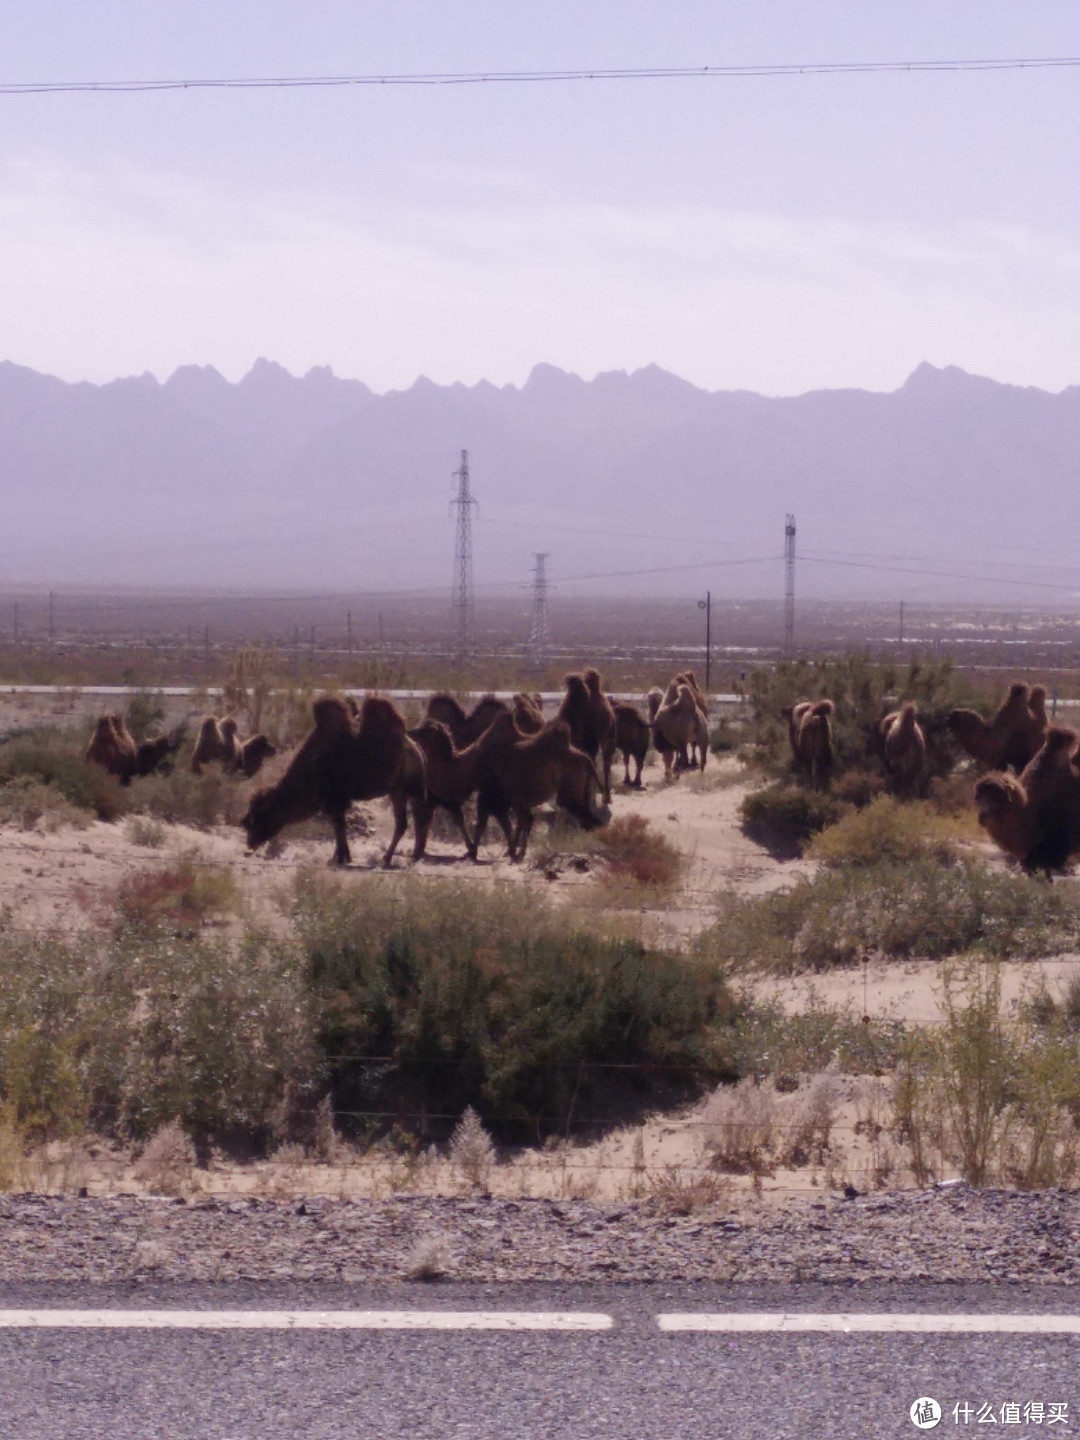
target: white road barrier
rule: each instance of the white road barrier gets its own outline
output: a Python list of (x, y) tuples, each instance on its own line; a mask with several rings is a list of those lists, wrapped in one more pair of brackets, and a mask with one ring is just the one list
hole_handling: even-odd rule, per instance
[(656, 1316), (660, 1330), (666, 1332), (831, 1333), (1080, 1334), (1080, 1315), (1042, 1314), (910, 1313), (870, 1313), (748, 1312), (744, 1313), (667, 1313)]
[(311, 1310), (145, 1310), (104, 1308), (100, 1309), (0, 1309), (0, 1328), (158, 1329), (395, 1330), (582, 1331), (611, 1329), (612, 1317), (603, 1313), (519, 1311)]

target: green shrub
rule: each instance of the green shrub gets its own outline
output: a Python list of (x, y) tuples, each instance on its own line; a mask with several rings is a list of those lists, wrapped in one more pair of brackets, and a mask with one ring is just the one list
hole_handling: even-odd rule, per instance
[[(574, 931), (534, 894), (478, 894), (475, 887), (412, 885), (347, 890), (307, 879), (300, 889), (297, 917), (320, 1018), (320, 1041), (331, 1069), (338, 1113), (379, 1111), (429, 1117), (437, 1130), (471, 1104), (487, 1124), (535, 1133), (564, 1128), (577, 1115), (597, 1116), (606, 1107), (641, 1105), (660, 1088), (670, 1094), (689, 1094), (731, 1071), (730, 1031), (740, 1009), (714, 964)], [(603, 1067), (655, 1066), (652, 1087), (638, 1073)]]
[(122, 1139), (144, 1139), (176, 1118), (203, 1145), (214, 1143), (240, 1150), (267, 1145), (298, 1097), (309, 1091), (319, 1071), (312, 1024), (297, 956), (289, 947), (252, 933), (239, 945), (169, 934), (168, 929), (139, 927), (110, 936), (37, 934), (0, 930), (0, 1103), (20, 1133), (36, 1139), (62, 1138), (88, 1129)]
[(811, 837), (841, 819), (847, 808), (831, 795), (782, 783), (753, 791), (742, 800), (740, 811), (745, 833), (781, 859), (801, 855)]
[(65, 797), (54, 783), (45, 783), (30, 774), (21, 774), (13, 777), (0, 788), (0, 824), (12, 824), (23, 830), (41, 828), (50, 833), (65, 825), (83, 828), (90, 823), (91, 816), (87, 810), (76, 807)]
[(198, 777), (185, 767), (179, 765), (167, 774), (157, 774), (132, 782), (129, 803), (132, 809), (159, 821), (186, 825), (205, 830), (221, 824), (236, 824), (246, 808), (252, 787), (233, 775), (225, 775), (218, 766), (209, 767)]
[(172, 929), (189, 929), (200, 926), (210, 918), (235, 909), (239, 901), (235, 876), (230, 868), (199, 866), (187, 859), (170, 866), (153, 866), (125, 877), (118, 886), (112, 902), (118, 925), (147, 930), (166, 926)]
[(125, 723), (136, 743), (140, 744), (147, 739), (152, 730), (159, 733), (165, 719), (164, 699), (160, 693), (142, 689), (132, 696), (124, 712)]
[(882, 862), (899, 863), (930, 855), (947, 863), (954, 857), (945, 824), (922, 804), (902, 804), (891, 796), (881, 795), (863, 809), (851, 812), (813, 838), (808, 847), (807, 854), (830, 866), (845, 865), (874, 865)]
[(88, 731), (42, 727), (15, 736), (0, 744), (0, 787), (18, 777), (27, 777), (54, 788), (70, 804), (103, 820), (113, 820), (130, 810), (130, 797), (115, 778), (83, 758), (88, 739)]
[(699, 952), (723, 963), (753, 966), (789, 973), (853, 964), (865, 956), (939, 959), (973, 950), (1000, 957), (1030, 958), (1062, 953), (1080, 945), (1080, 901), (1067, 886), (1050, 886), (1028, 877), (992, 872), (977, 864), (960, 862), (947, 866), (927, 858), (901, 863), (839, 866), (783, 891), (756, 897), (726, 896), (715, 924), (698, 939)]

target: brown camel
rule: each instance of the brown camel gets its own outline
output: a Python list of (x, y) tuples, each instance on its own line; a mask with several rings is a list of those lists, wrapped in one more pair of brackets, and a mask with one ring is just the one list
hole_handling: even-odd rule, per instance
[(97, 764), (119, 779), (121, 785), (127, 787), (133, 778), (146, 777), (162, 766), (180, 743), (179, 736), (156, 736), (137, 745), (127, 727), (122, 714), (114, 713), (99, 718), (84, 757), (87, 761)]
[(446, 725), (457, 748), (465, 748), (479, 738), (499, 714), (509, 713), (509, 706), (490, 693), (476, 702), (471, 711), (466, 712), (455, 697), (446, 692), (439, 692), (429, 696), (424, 717), (440, 721)]
[[(624, 784), (631, 788), (642, 789), (642, 770), (647, 754), (650, 741), (651, 730), (649, 722), (644, 719), (634, 705), (623, 702), (612, 702), (615, 719), (615, 748), (621, 752), (624, 760)], [(632, 757), (636, 763), (636, 773), (632, 781), (630, 777), (630, 761)]]
[(524, 734), (537, 733), (544, 725), (542, 696), (521, 692), (514, 696), (512, 712), (518, 729)]
[(826, 699), (815, 702), (800, 702), (793, 706), (784, 708), (781, 713), (788, 721), (789, 737), (796, 765), (809, 773), (812, 785), (825, 784), (832, 764), (832, 717), (836, 708), (831, 700)]
[(565, 693), (556, 717), (569, 726), (572, 744), (595, 763), (600, 759), (598, 774), (602, 784), (605, 804), (610, 803), (610, 772), (614, 749), (614, 716), (607, 698), (601, 693), (599, 672), (591, 668), (583, 674), (571, 673), (564, 677)]
[(201, 774), (204, 765), (220, 761), (225, 769), (236, 769), (238, 747), (236, 721), (230, 716), (221, 721), (209, 714), (201, 722), (195, 746), (190, 760), (190, 770), (197, 775)]
[(1045, 690), (1040, 687), (1041, 695), (1036, 701), (1037, 711), (1031, 709), (1029, 689), (1025, 683), (1017, 682), (1011, 686), (1004, 702), (992, 720), (988, 722), (971, 709), (953, 709), (947, 716), (947, 723), (958, 744), (972, 757), (991, 769), (1012, 769), (1020, 774), (1042, 745), (1046, 735)]
[(276, 747), (265, 734), (258, 732), (239, 745), (236, 767), (247, 779), (253, 778), (261, 768), (264, 762), (278, 753)]
[[(412, 857), (415, 862), (424, 856), (435, 809), (441, 807), (451, 815), (465, 840), (468, 858), (478, 859), (476, 845), (467, 828), (463, 807), (478, 787), (480, 778), (479, 740), (463, 750), (455, 749), (450, 732), (444, 723), (428, 718), (407, 733), (423, 754), (426, 766), (426, 797), (414, 805), (415, 843)], [(386, 857), (391, 858), (401, 836), (396, 832)]]
[(1076, 766), (1077, 733), (1065, 727), (1051, 726), (1044, 743), (1019, 778), (1007, 773), (988, 774), (974, 787), (978, 819), (1000, 848), (1030, 872), (1060, 870), (1080, 848), (1080, 769)]
[[(707, 723), (689, 684), (675, 680), (669, 686), (663, 702), (657, 709), (652, 728), (654, 739), (659, 735), (674, 752), (676, 770), (696, 768), (697, 763), (704, 770), (708, 747), (708, 734)], [(692, 761), (689, 753), (691, 745), (697, 749), (698, 762)], [(670, 771), (665, 754), (665, 769)]]
[(389, 866), (397, 842), (406, 827), (405, 807), (410, 800), (415, 808), (426, 800), (424, 754), (408, 736), (403, 718), (388, 698), (367, 696), (356, 715), (347, 703), (336, 696), (322, 696), (312, 704), (314, 728), (299, 746), (278, 783), (255, 793), (241, 822), (252, 850), (276, 836), (284, 827), (321, 813), (330, 816), (335, 832), (334, 864), (344, 865), (352, 863), (344, 819), (351, 802), (391, 796), (395, 818), (395, 836), (382, 862)]
[[(569, 724), (556, 718), (536, 734), (523, 736), (509, 715), (497, 718), (478, 744), (480, 775), (475, 844), (480, 847), (489, 816), (495, 817), (506, 835), (510, 860), (524, 858), (536, 806), (554, 799), (588, 831), (606, 824), (607, 815), (595, 804), (598, 781), (592, 759), (572, 745)], [(511, 813), (516, 823), (511, 830)]]
[(910, 702), (883, 717), (878, 728), (883, 747), (884, 764), (893, 792), (913, 794), (918, 790), (924, 774), (926, 755), (925, 735), (916, 718), (916, 706)]
[(665, 699), (664, 691), (659, 687), (652, 687), (647, 693), (646, 698), (649, 714), (649, 721), (653, 746), (663, 761), (666, 778), (670, 778), (677, 751), (656, 728), (655, 723), (657, 715)]

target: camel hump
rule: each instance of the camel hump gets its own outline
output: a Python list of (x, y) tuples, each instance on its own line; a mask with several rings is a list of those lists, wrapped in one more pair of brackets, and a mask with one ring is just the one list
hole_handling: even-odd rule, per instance
[(835, 707), (834, 702), (830, 699), (825, 699), (814, 703), (809, 707), (811, 715), (822, 717), (831, 717), (835, 711)]
[(1050, 727), (1047, 732), (1044, 743), (1047, 750), (1053, 753), (1070, 752), (1077, 746), (1078, 736), (1076, 731), (1068, 727), (1055, 725)]
[(1006, 703), (1010, 704), (1015, 704), (1020, 701), (1027, 703), (1029, 696), (1029, 686), (1024, 682), (1014, 682), (1010, 685)]
[(223, 735), (227, 737), (235, 737), (238, 730), (238, 723), (235, 718), (231, 716), (227, 716), (221, 722), (221, 730)]
[(428, 699), (426, 705), (426, 716), (441, 720), (445, 714), (451, 715), (455, 721), (464, 721), (466, 712), (456, 698), (448, 692), (434, 692)]
[(453, 756), (453, 742), (451, 734), (446, 724), (429, 716), (409, 732), (410, 737), (419, 744), (425, 751), (447, 760)]
[(360, 712), (361, 729), (366, 731), (375, 730), (383, 733), (397, 731), (404, 735), (406, 730), (404, 719), (391, 699), (380, 696), (368, 696), (364, 699)]
[[(316, 732), (325, 739), (335, 739), (352, 733), (352, 719), (348, 705), (341, 697), (325, 695), (317, 698), (312, 705), (312, 710)], [(365, 701), (364, 707), (365, 711), (369, 702)]]

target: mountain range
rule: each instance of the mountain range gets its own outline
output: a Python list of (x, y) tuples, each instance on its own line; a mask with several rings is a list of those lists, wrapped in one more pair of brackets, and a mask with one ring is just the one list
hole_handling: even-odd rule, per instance
[(321, 366), (298, 378), (263, 359), (235, 384), (210, 367), (184, 366), (162, 383), (149, 374), (100, 385), (66, 382), (5, 361), (0, 367), (0, 584), (159, 585), (258, 590), (445, 591), (451, 583), (455, 528), (451, 504), (462, 450), (468, 451), (475, 514), (473, 550), (477, 588), (527, 585), (536, 551), (550, 552), (550, 577), (568, 593), (713, 594), (754, 599), (781, 592), (784, 515), (796, 515), (799, 591), (803, 596), (981, 600), (1059, 606), (1080, 591), (1068, 536), (1080, 533), (1080, 385), (1054, 395), (923, 363), (896, 392), (820, 391), (788, 398), (703, 390), (658, 368), (600, 374), (591, 382), (541, 363), (523, 385), (437, 385), (421, 377), (410, 389), (380, 395)]

